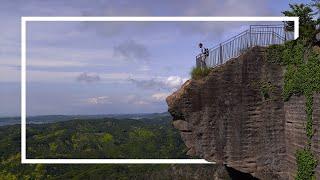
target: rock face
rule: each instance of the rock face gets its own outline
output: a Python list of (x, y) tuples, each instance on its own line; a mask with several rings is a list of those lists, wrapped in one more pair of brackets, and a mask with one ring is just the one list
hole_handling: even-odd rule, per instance
[[(305, 121), (306, 117), (305, 106), (305, 97), (301, 96), (302, 97), (291, 97), (290, 101), (286, 102), (284, 107), (286, 119), (285, 120), (286, 146), (288, 165), (288, 170), (290, 177), (290, 179), (294, 179), (295, 171), (296, 173), (295, 153), (297, 149), (302, 149), (306, 145), (307, 139), (305, 131)], [(313, 116), (313, 124), (315, 131), (312, 141), (312, 149), (314, 153), (317, 157), (318, 161), (320, 160), (320, 105), (320, 94), (314, 94), (314, 101), (313, 105), (314, 109)], [(317, 179), (320, 179), (320, 166), (319, 164), (316, 170)]]
[[(189, 149), (187, 153), (192, 156), (198, 156), (207, 160), (221, 163), (240, 171), (251, 174), (260, 179), (293, 179), (296, 167), (295, 160), (295, 149), (303, 147), (306, 140), (304, 126), (306, 117), (304, 97), (293, 97), (287, 102), (282, 101), (283, 71), (281, 66), (267, 62), (264, 48), (254, 47), (241, 56), (213, 69), (209, 75), (201, 80), (189, 80), (177, 91), (167, 98), (170, 113), (173, 117), (173, 125), (180, 130), (182, 138)], [(319, 131), (320, 105), (320, 95), (316, 94), (314, 100), (314, 125)], [(317, 130), (313, 142), (313, 149), (320, 159), (319, 133)], [(317, 170), (318, 179), (320, 177), (320, 166)]]
[(147, 173), (142, 176), (129, 177), (130, 179), (147, 180), (161, 180), (165, 179), (176, 180), (218, 180), (256, 180), (252, 175), (240, 172), (234, 169), (227, 167), (223, 165), (209, 164), (211, 165), (205, 164), (206, 165), (196, 164), (191, 165), (185, 164), (175, 165), (171, 165), (161, 170), (150, 173)]
[(185, 165), (172, 165), (168, 168), (148, 174), (145, 175), (141, 177), (132, 178), (130, 179), (157, 180), (169, 179), (176, 180), (174, 179), (183, 180), (231, 180), (231, 178), (228, 172), (224, 166), (212, 165), (187, 165), (183, 164)]

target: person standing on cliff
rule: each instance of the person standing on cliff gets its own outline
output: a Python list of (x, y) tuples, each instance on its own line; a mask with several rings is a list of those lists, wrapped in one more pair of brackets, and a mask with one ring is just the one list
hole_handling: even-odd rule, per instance
[(208, 48), (205, 48), (202, 43), (199, 43), (199, 47), (201, 50), (201, 68), (205, 68), (206, 66), (206, 61), (205, 61), (208, 56), (209, 56), (209, 52)]

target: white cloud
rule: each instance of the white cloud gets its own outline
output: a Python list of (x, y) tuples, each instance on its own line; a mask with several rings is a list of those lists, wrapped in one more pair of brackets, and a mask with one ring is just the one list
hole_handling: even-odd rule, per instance
[(151, 96), (152, 100), (157, 101), (155, 102), (160, 102), (165, 100), (167, 96), (168, 97), (171, 93), (156, 93)]
[(155, 89), (159, 90), (163, 89), (173, 91), (179, 89), (182, 84), (188, 80), (187, 78), (183, 78), (179, 76), (169, 76), (167, 77), (156, 77), (149, 79), (141, 79), (129, 78), (129, 81), (133, 83), (137, 86), (146, 89)]
[(139, 71), (146, 72), (151, 70), (151, 68), (147, 65), (144, 65), (140, 66), (137, 70)]
[(171, 88), (175, 89), (179, 88), (182, 84), (188, 80), (187, 78), (183, 78), (178, 76), (170, 76), (164, 81), (167, 86)]
[(113, 80), (126, 80), (133, 75), (129, 74), (130, 73), (103, 73), (105, 74), (100, 74), (101, 79), (106, 81)]
[(149, 103), (149, 102), (141, 100), (137, 101), (135, 101), (134, 104), (137, 105), (148, 105)]
[(98, 97), (94, 97), (86, 99), (86, 101), (87, 103), (92, 105), (103, 104), (112, 104), (112, 103), (109, 98), (108, 96), (100, 96)]
[(131, 94), (123, 97), (121, 97), (120, 101), (123, 103), (128, 104), (141, 105), (145, 105), (150, 104), (149, 102), (141, 97), (138, 96), (134, 94)]
[[(86, 75), (83, 74), (83, 72), (79, 72), (57, 71), (52, 71), (32, 70), (28, 70), (27, 73), (27, 82), (59, 82), (64, 83), (66, 82), (71, 83), (78, 79), (79, 81), (89, 82), (93, 82), (95, 80), (100, 82), (101, 83), (115, 83), (113, 82), (122, 83), (127, 83), (128, 79), (128, 78), (132, 77), (132, 74), (126, 73), (102, 73), (98, 75), (95, 73), (86, 73)], [(18, 70), (13, 68), (14, 67), (0, 67), (0, 81), (19, 81), (20, 79), (19, 72), (19, 68)], [(140, 79), (141, 78), (145, 78), (148, 76), (146, 75), (140, 75), (138, 74), (133, 77)], [(79, 75), (81, 75), (82, 73), (82, 77), (79, 79)]]

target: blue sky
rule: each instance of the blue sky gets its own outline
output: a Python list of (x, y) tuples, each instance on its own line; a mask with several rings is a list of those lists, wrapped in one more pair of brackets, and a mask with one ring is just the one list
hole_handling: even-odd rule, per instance
[[(165, 97), (180, 87), (183, 82), (189, 79), (189, 73), (195, 62), (194, 56), (198, 53), (197, 44), (201, 42), (210, 47), (247, 27), (248, 23), (231, 22), (227, 23), (210, 23), (140, 22), (29, 22), (27, 28), (27, 111), (27, 115), (62, 114), (95, 114), (153, 112), (162, 112), (167, 110)], [(43, 0), (13, 0), (7, 1), (1, 0), (0, 13), (1, 24), (0, 43), (0, 116), (20, 115), (20, 16), (27, 16), (280, 16), (282, 11), (288, 9), (288, 1), (268, 0), (244, 0), (240, 1), (230, 0), (214, 0), (184, 1), (175, 0), (153, 1), (140, 1), (64, 0), (49, 1)], [(291, 3), (305, 1), (289, 1)]]

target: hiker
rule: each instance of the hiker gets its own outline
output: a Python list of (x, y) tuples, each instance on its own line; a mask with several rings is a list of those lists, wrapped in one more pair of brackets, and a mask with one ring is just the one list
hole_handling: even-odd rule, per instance
[(204, 47), (202, 43), (199, 43), (199, 47), (201, 50), (201, 54), (200, 58), (201, 57), (200, 61), (201, 61), (200, 63), (200, 67), (203, 68), (207, 67), (206, 66), (206, 61), (205, 61), (206, 59), (209, 55), (209, 49)]

